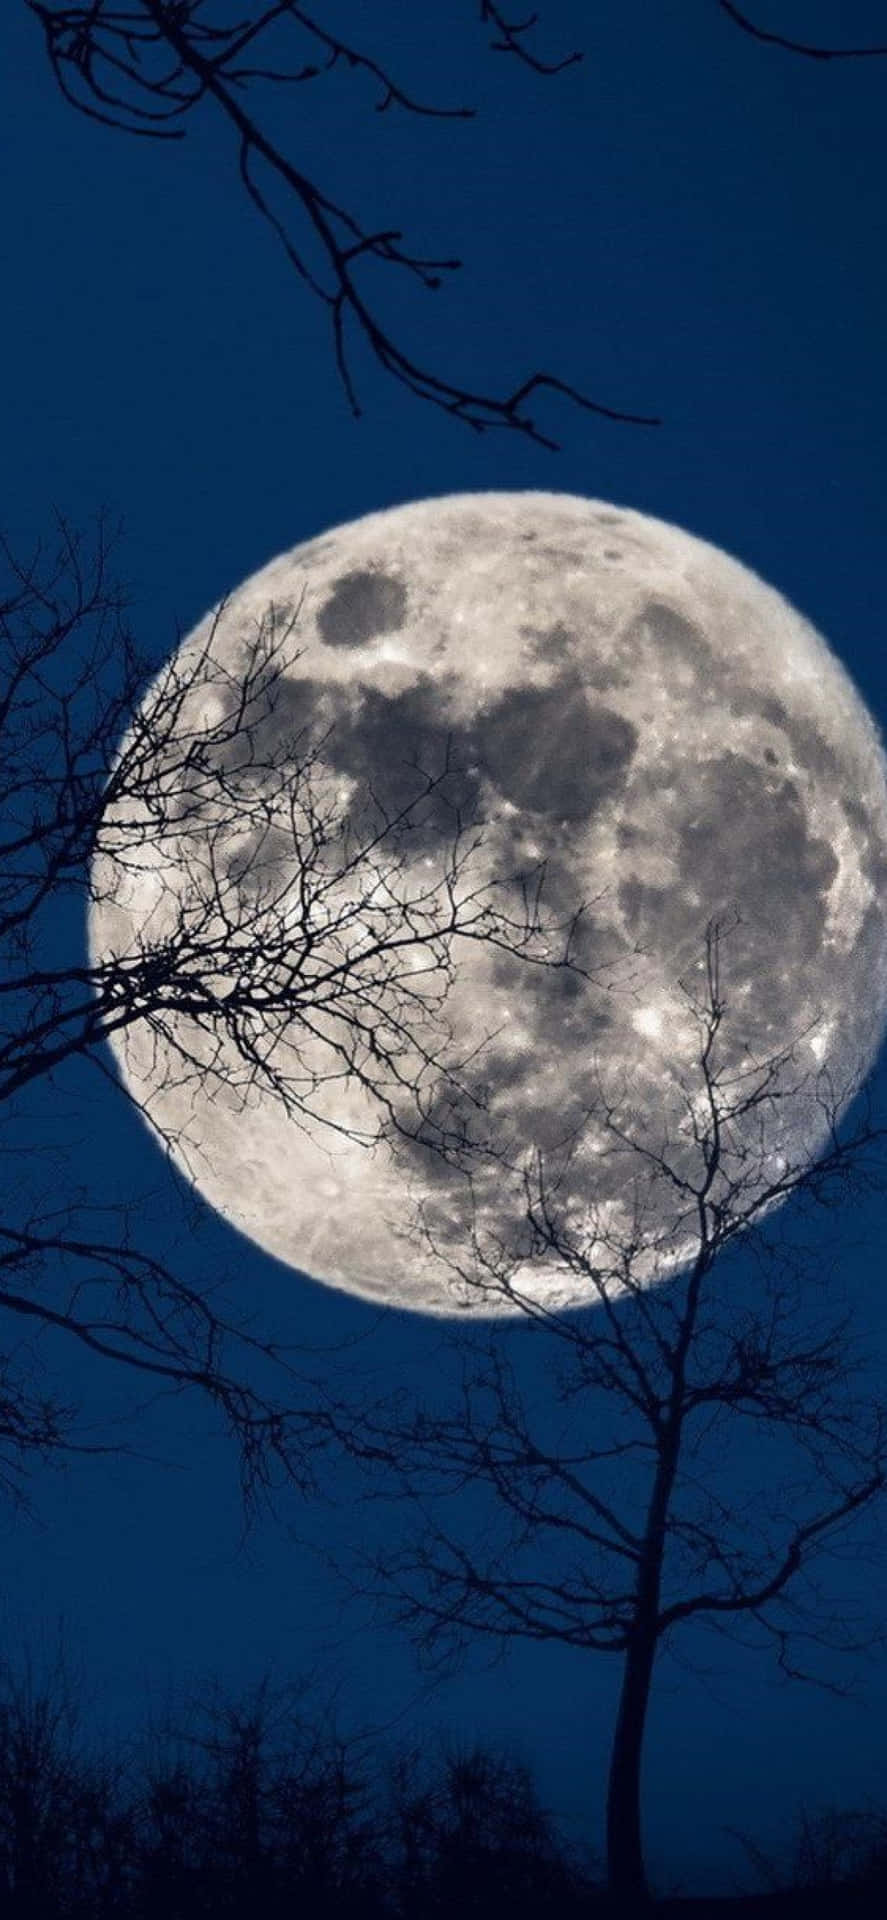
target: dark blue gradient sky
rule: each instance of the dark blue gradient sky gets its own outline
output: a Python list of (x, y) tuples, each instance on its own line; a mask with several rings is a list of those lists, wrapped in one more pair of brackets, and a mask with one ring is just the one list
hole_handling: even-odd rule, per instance
[[(328, 327), (239, 190), (232, 144), (207, 112), (180, 146), (131, 140), (76, 116), (55, 92), (34, 20), (13, 0), (3, 18), (4, 296), (0, 314), (3, 520), (12, 539), (30, 543), (56, 505), (84, 528), (101, 505), (126, 523), (117, 561), (134, 589), (133, 626), (158, 662), (211, 602), (282, 548), (369, 510), (451, 490), (542, 487), (604, 497), (672, 520), (733, 553), (792, 599), (833, 644), (882, 726), (887, 724), (885, 521), (887, 427), (884, 148), (887, 60), (825, 64), (793, 59), (741, 36), (712, 0), (651, 8), (645, 0), (545, 0), (542, 29), (551, 50), (586, 47), (584, 63), (548, 81), (489, 52), (471, 4), (416, 8), (403, 0), (331, 7), (421, 92), (478, 106), (469, 123), (374, 115), (370, 83), (338, 72), (294, 106), (290, 148), (377, 223), (395, 222), (428, 253), (458, 253), (465, 267), (437, 296), (379, 281), (388, 316), (405, 341), (465, 382), (503, 389), (542, 363), (609, 404), (663, 415), (656, 432), (598, 421), (554, 398), (539, 405), (539, 422), (563, 441), (558, 455), (504, 433), (477, 437), (406, 395), (354, 349), (364, 418), (351, 419), (333, 366)], [(283, 1680), (316, 1664), (339, 1683), (345, 1717), (516, 1739), (553, 1803), (596, 1843), (618, 1664), (595, 1656), (519, 1646), (502, 1668), (456, 1677), (427, 1698), (406, 1644), (347, 1605), (300, 1536), (347, 1540), (353, 1507), (308, 1519), (291, 1500), (243, 1546), (234, 1460), (199, 1406), (171, 1399), (150, 1407), (130, 1436), (145, 1458), (91, 1461), (33, 1479), (33, 1520), (4, 1515), (3, 1609), (12, 1638), (63, 1616), (94, 1691), (96, 1714), (125, 1728), (165, 1695), (214, 1672), (236, 1687), (267, 1669)], [(744, 1866), (729, 1826), (776, 1844), (800, 1801), (860, 1800), (884, 1779), (887, 1668), (873, 1664), (853, 1701), (777, 1686), (765, 1659), (687, 1639), (688, 1666), (663, 1662), (656, 1684), (645, 1779), (650, 1865), (661, 1882), (729, 1886)], [(182, 1254), (196, 1275), (218, 1268), (288, 1336), (324, 1347), (352, 1337), (379, 1379), (432, 1364), (440, 1326), (371, 1310), (281, 1269), (210, 1216)], [(101, 1201), (146, 1192), (146, 1232), (169, 1233), (171, 1178), (136, 1114), (94, 1072), (69, 1073), (50, 1117), (72, 1142), (73, 1173)], [(884, 12), (873, 0), (758, 0), (769, 24), (813, 38), (877, 39)], [(884, 1369), (883, 1218), (848, 1218), (845, 1278)], [(89, 1371), (59, 1344), (60, 1375), (96, 1409), (125, 1412), (133, 1382)], [(849, 1566), (835, 1572), (850, 1594), (873, 1578)]]

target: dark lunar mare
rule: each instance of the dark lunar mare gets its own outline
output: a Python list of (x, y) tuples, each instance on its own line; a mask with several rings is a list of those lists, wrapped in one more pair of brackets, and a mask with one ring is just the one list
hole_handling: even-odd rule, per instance
[(408, 597), (406, 585), (399, 579), (378, 569), (353, 570), (339, 578), (317, 616), (317, 627), (325, 644), (337, 647), (359, 647), (376, 636), (401, 629), (406, 622)]
[[(459, 688), (456, 676), (422, 677), (393, 695), (358, 680), (349, 690), (307, 677), (290, 675), (278, 686), (264, 714), (257, 715), (249, 729), (250, 756), (258, 766), (277, 760), (288, 743), (296, 751), (325, 734), (322, 760), (335, 771), (358, 783), (360, 805), (375, 801), (390, 819), (409, 809), (410, 852), (441, 852), (452, 840), (458, 812), (467, 825), (504, 798), (542, 821), (586, 821), (622, 789), (637, 743), (637, 730), (617, 712), (588, 698), (575, 672), (567, 669), (547, 688), (512, 689), (485, 709), (470, 726), (453, 717)], [(243, 751), (235, 741), (224, 749), (218, 760), (230, 770)], [(238, 853), (239, 868), (246, 873), (249, 853)], [(438, 782), (434, 792), (421, 798), (429, 780)]]
[(637, 730), (626, 718), (604, 705), (590, 701), (577, 673), (567, 671), (559, 675), (551, 687), (514, 688), (481, 714), (469, 738), (476, 743), (478, 758), (502, 796), (535, 815), (586, 823), (605, 801), (613, 799), (622, 787), (637, 744)]

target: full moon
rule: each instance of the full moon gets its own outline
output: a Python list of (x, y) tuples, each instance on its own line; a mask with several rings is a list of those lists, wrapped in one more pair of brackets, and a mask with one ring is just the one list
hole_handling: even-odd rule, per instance
[[(390, 1097), (405, 1126), (387, 1125), (373, 1090), (358, 1074), (324, 1069), (322, 1032), (303, 1037), (319, 1076), (310, 1125), (281, 1102), (268, 1075), (239, 1096), (236, 1060), (223, 1017), (209, 1036), (182, 1012), (167, 1016), (184, 1057), (231, 1065), (232, 1073), (183, 1074), (150, 1020), (139, 1019), (111, 1039), (119, 1073), (147, 1119), (206, 1200), (236, 1229), (290, 1268), (371, 1301), (442, 1316), (519, 1312), (514, 1300), (476, 1292), (467, 1277), (478, 1246), (513, 1255), (513, 1287), (556, 1311), (590, 1304), (589, 1286), (557, 1253), (527, 1249), (525, 1177), (546, 1166), (570, 1235), (592, 1252), (636, 1230), (644, 1283), (660, 1283), (687, 1261), (686, 1231), (669, 1223), (675, 1192), (664, 1187), (638, 1223), (638, 1158), (615, 1150), (602, 1110), (647, 1141), (689, 1142), (700, 1029), (692, 1005), (710, 922), (724, 924), (722, 1061), (739, 1075), (791, 1046), (791, 1095), (768, 1109), (767, 1165), (809, 1160), (825, 1136), (816, 1085), (856, 1085), (875, 1061), (887, 1018), (887, 765), (879, 732), (850, 678), (824, 640), (778, 592), (721, 550), (665, 522), (605, 502), (549, 492), (495, 492), (435, 498), (372, 514), (292, 548), (254, 574), (180, 644), (174, 664), (191, 686), (179, 718), (182, 740), (217, 739), (224, 684), (237, 687), (271, 622), (292, 622), (294, 656), (281, 683), (233, 743), (259, 792), (268, 756), (311, 752), (315, 793), (355, 821), (371, 807), (411, 820), (401, 842), (404, 881), (416, 894), (444, 870), (456, 814), (477, 827), (467, 881), (489, 886), (512, 913), (534, 891), (552, 922), (575, 922), (570, 966), (535, 965), (498, 942), (455, 938), (445, 1011), (454, 1076), (424, 1083), (424, 1126), (409, 1128), (410, 1045)], [(195, 877), (173, 835), (159, 845), (145, 810), (142, 858), (125, 861), (113, 852), (113, 826), (138, 824), (138, 803), (112, 797), (94, 863), (89, 939), (93, 965), (162, 942)], [(281, 896), (298, 881), (297, 850), (278, 781), (263, 831), (204, 823), (215, 865), (248, 902), (273, 877)], [(479, 1146), (473, 1179), (435, 1144), (437, 1119), (455, 1115)], [(127, 739), (150, 718), (160, 679), (146, 693)]]

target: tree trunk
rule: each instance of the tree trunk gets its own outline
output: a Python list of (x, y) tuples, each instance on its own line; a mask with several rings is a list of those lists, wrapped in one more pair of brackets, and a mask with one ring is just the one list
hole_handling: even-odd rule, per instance
[(654, 1663), (657, 1649), (660, 1599), (670, 1503), (679, 1461), (684, 1421), (685, 1366), (696, 1321), (701, 1285), (710, 1263), (707, 1243), (701, 1247), (691, 1275), (678, 1338), (671, 1357), (671, 1379), (666, 1420), (656, 1426), (657, 1461), (646, 1518), (630, 1624), (627, 1632), (625, 1665), (610, 1764), (607, 1804), (607, 1850), (608, 1886), (620, 1913), (631, 1915), (651, 1902), (643, 1860), (640, 1805), (641, 1759)]
[(627, 1651), (609, 1771), (607, 1807), (607, 1859), (609, 1891), (629, 1915), (649, 1901), (641, 1838), (640, 1788), (641, 1757), (656, 1645), (655, 1624), (638, 1623)]

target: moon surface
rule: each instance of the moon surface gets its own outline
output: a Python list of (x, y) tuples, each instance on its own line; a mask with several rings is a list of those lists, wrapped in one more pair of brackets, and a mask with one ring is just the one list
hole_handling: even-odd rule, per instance
[[(309, 1125), (257, 1082), (238, 1097), (236, 1060), (222, 1020), (209, 1038), (232, 1075), (182, 1074), (151, 1023), (141, 1020), (111, 1041), (129, 1092), (208, 1202), (247, 1237), (288, 1266), (367, 1299), (429, 1314), (515, 1313), (516, 1302), (466, 1283), (477, 1248), (502, 1251), (523, 1295), (561, 1311), (590, 1303), (590, 1286), (560, 1258), (528, 1249), (524, 1176), (544, 1165), (567, 1230), (593, 1257), (636, 1233), (636, 1273), (658, 1282), (686, 1261), (689, 1239), (669, 1183), (640, 1184), (638, 1156), (615, 1145), (600, 1103), (633, 1135), (693, 1156), (688, 1130), (700, 1038), (687, 987), (700, 982), (706, 923), (724, 921), (722, 1062), (737, 1074), (793, 1045), (791, 1084), (807, 1088), (767, 1108), (767, 1168), (803, 1163), (824, 1137), (816, 1076), (857, 1083), (874, 1063), (887, 1020), (887, 789), (882, 739), (850, 678), (823, 639), (782, 596), (721, 550), (661, 520), (596, 500), (546, 492), (493, 492), (430, 499), (369, 515), (295, 547), (264, 566), (180, 644), (175, 666), (195, 681), (179, 722), (190, 738), (218, 726), (220, 673), (236, 685), (271, 621), (293, 620), (294, 658), (275, 699), (249, 721), (250, 763), (313, 746), (315, 779), (340, 812), (413, 809), (403, 855), (413, 891), (443, 871), (457, 807), (481, 828), (470, 870), (518, 914), (522, 888), (541, 886), (542, 911), (565, 924), (581, 904), (569, 968), (534, 965), (494, 944), (456, 938), (446, 1015), (462, 1093), (445, 1074), (423, 1085), (425, 1122), (416, 1133), (381, 1127), (379, 1103), (354, 1074), (321, 1075)], [(147, 814), (141, 862), (116, 861), (107, 832), (96, 856), (89, 936), (93, 963), (163, 938), (172, 901), (186, 897), (194, 875), (171, 841), (153, 846)], [(275, 840), (254, 830), (213, 846), (248, 900), (270, 868), (294, 885), (296, 851), (279, 822)], [(473, 1180), (437, 1146), (441, 1123), (462, 1123), (479, 1150)], [(207, 1059), (207, 1033), (170, 1014), (193, 1058)], [(757, 1114), (739, 1125), (738, 1150), (758, 1151)], [(424, 799), (422, 770), (447, 775)], [(322, 1070), (323, 1035), (305, 1040)], [(283, 804), (279, 789), (269, 803), (272, 828)], [(108, 828), (127, 809), (111, 801)], [(417, 1207), (430, 1237), (416, 1236)], [(148, 716), (159, 680), (141, 702)]]

